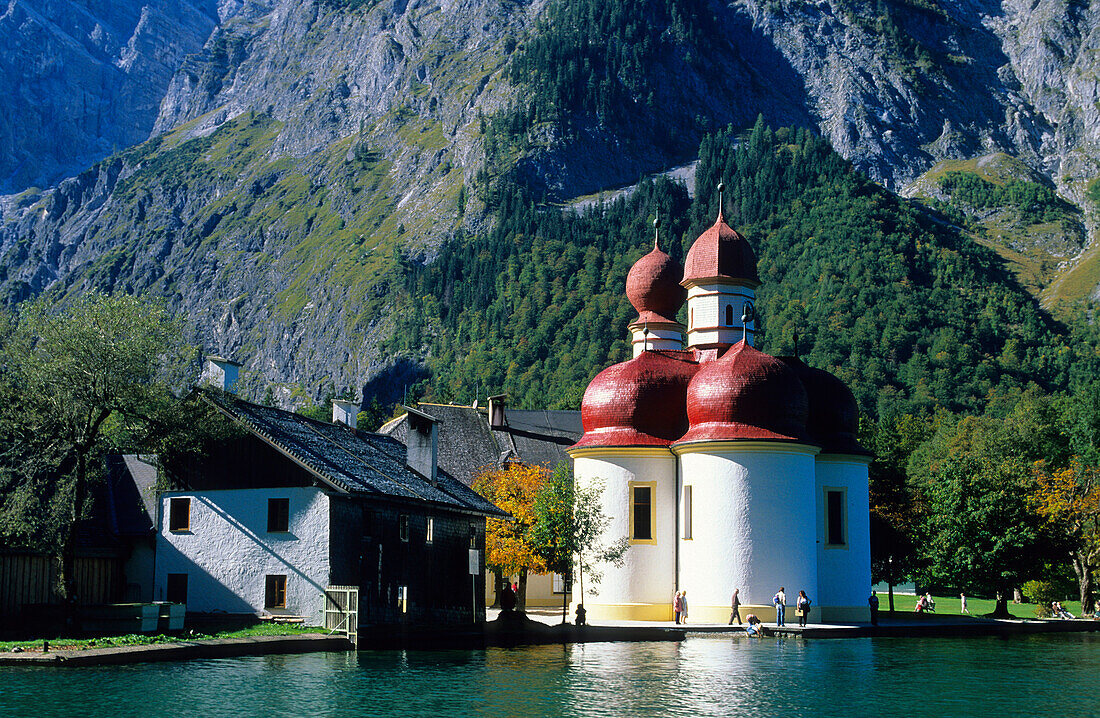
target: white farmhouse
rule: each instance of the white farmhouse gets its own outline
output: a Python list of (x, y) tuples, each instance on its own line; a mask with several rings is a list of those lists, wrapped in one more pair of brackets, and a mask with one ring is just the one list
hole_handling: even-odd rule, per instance
[(436, 466), (436, 419), (412, 409), (406, 444), (386, 436), (355, 430), (353, 410), (338, 404), (334, 413), (352, 425), (316, 421), (290, 412), (249, 403), (223, 391), (199, 390), (196, 395), (227, 421), (228, 432), (201, 461), (175, 468), (169, 477), (176, 489), (161, 493), (158, 513), (155, 587), (156, 599), (187, 603), (187, 612), (297, 616), (312, 625), (322, 624), (325, 587), (335, 585), (359, 588), (359, 625), (364, 626), (407, 623), (462, 624), (484, 621), (484, 517), (505, 515), (499, 509)]

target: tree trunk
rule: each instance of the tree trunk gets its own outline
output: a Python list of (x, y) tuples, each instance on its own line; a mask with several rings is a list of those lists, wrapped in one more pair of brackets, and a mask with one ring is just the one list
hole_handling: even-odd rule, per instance
[(1082, 607), (1082, 614), (1085, 615), (1093, 612), (1095, 608), (1093, 600), (1093, 582), (1087, 555), (1081, 551), (1073, 552), (1071, 561), (1078, 579), (1079, 589), (1079, 595)]
[(997, 590), (995, 595), (996, 599), (995, 609), (992, 615), (993, 618), (1011, 618), (1011, 615), (1008, 610), (1007, 605), (1008, 601), (1007, 596), (1007, 590), (1002, 588)]
[(86, 495), (85, 471), (86, 467), (86, 457), (82, 454), (77, 456), (72, 494), (72, 502), (70, 508), (69, 525), (64, 537), (60, 552), (60, 569), (57, 588), (59, 597), (67, 602), (72, 596), (72, 579), (74, 575), (75, 556), (78, 528)]
[(520, 570), (517, 600), (517, 611), (526, 611), (526, 594), (528, 573), (528, 569), (525, 567)]
[(500, 602), (501, 588), (503, 584), (503, 578), (501, 568), (492, 568), (491, 571), (493, 578), (494, 603), (492, 604), (491, 608), (500, 608)]
[(895, 610), (894, 601), (894, 586), (891, 581), (888, 585), (888, 597), (889, 610), (892, 614)]
[(577, 560), (577, 573), (579, 589), (576, 599), (576, 603), (583, 605), (584, 600), (583, 579), (583, 565), (581, 556), (578, 553)]
[(78, 599), (73, 581), (75, 574), (75, 556), (79, 525), (86, 496), (86, 457), (84, 453), (78, 453), (76, 462), (69, 527), (65, 533), (60, 552), (59, 571), (57, 583), (57, 591), (65, 607), (65, 631), (69, 632), (75, 629), (75, 604)]

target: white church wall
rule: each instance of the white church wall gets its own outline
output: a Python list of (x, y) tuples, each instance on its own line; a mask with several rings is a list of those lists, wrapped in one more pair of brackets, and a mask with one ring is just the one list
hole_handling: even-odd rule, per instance
[(591, 581), (585, 580), (585, 596), (581, 595), (577, 584), (573, 601), (582, 600), (591, 619), (670, 620), (675, 568), (676, 500), (676, 459), (666, 448), (639, 448), (629, 449), (609, 449), (600, 456), (593, 449), (575, 457), (574, 472), (578, 485), (587, 486), (602, 480), (601, 504), (604, 512), (611, 520), (604, 537), (605, 544), (630, 536), (631, 482), (654, 482), (653, 500), (654, 504), (653, 540), (649, 542), (632, 542), (621, 567), (602, 565), (603, 577), (596, 596), (590, 595)]
[[(157, 543), (156, 592), (158, 600), (165, 600), (168, 574), (187, 574), (187, 611), (194, 612), (258, 613), (271, 612), (304, 616), (309, 625), (320, 625), (323, 592), (329, 578), (329, 499), (321, 490), (314, 488), (218, 490), (200, 492), (169, 492), (161, 495)], [(270, 498), (289, 498), (289, 531), (268, 533), (268, 502)], [(190, 520), (187, 530), (172, 531), (169, 524), (170, 501), (174, 498), (190, 498)], [(265, 608), (267, 575), (286, 577), (285, 609)]]
[(744, 616), (750, 610), (768, 621), (772, 617), (771, 598), (781, 586), (786, 587), (790, 606), (800, 588), (812, 596), (817, 592), (817, 554), (815, 542), (814, 448), (773, 442), (726, 442), (681, 447), (681, 485), (692, 485), (692, 539), (680, 539), (680, 588), (688, 591), (690, 619), (696, 621), (727, 622), (732, 591), (739, 587)]
[[(834, 621), (869, 621), (868, 598), (871, 588), (869, 530), (868, 458), (848, 455), (819, 454), (816, 461), (816, 514), (818, 565), (818, 596), (815, 602), (822, 607), (824, 619)], [(843, 545), (831, 545), (828, 540), (826, 494), (827, 490), (842, 490), (844, 494), (844, 530), (846, 541)]]

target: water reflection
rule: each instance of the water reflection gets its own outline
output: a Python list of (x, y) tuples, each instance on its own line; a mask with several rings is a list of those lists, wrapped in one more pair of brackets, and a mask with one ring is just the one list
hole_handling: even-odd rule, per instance
[(630, 643), (532, 647), (478, 651), (392, 651), (259, 657), (88, 669), (0, 669), (0, 715), (30, 714), (124, 718), (131, 716), (344, 716), (571, 717), (779, 715), (860, 716), (898, 709), (945, 716), (1034, 715), (1096, 715), (1100, 701), (1100, 636), (1077, 635), (1007, 639), (748, 640), (741, 638), (692, 638), (680, 643)]

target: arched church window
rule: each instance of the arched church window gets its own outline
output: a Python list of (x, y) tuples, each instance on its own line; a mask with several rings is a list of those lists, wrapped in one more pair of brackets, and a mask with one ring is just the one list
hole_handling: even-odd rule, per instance
[(733, 326), (734, 317), (733, 308), (732, 304), (728, 304), (725, 309), (725, 324), (728, 326)]

